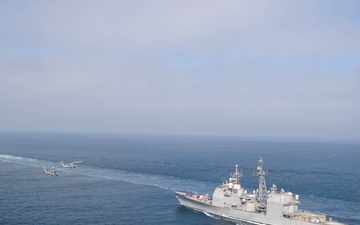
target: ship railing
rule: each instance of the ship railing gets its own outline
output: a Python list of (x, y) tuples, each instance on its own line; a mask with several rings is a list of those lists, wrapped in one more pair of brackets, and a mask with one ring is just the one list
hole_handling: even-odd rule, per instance
[(326, 215), (322, 213), (317, 212), (313, 212), (305, 210), (300, 210), (297, 212), (301, 213), (312, 214), (313, 215), (322, 216), (326, 217)]
[(186, 193), (185, 196), (189, 199), (190, 199), (200, 202), (207, 204), (212, 204), (212, 199), (207, 195), (209, 194), (204, 195), (200, 195), (196, 193), (197, 194), (190, 193)]
[(289, 213), (283, 213), (283, 216), (290, 219), (295, 220), (297, 220), (309, 222), (317, 224), (320, 223), (324, 223), (326, 220), (326, 215), (324, 214), (311, 212), (309, 211), (301, 210), (301, 211)]

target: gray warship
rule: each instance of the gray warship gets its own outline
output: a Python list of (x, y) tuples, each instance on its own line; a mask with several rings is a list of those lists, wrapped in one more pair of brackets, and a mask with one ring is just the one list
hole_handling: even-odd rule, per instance
[(243, 188), (240, 182), (240, 178), (242, 175), (238, 170), (238, 165), (236, 165), (236, 169), (234, 173), (230, 174), (229, 180), (223, 183), (215, 189), (212, 198), (207, 194), (201, 195), (193, 193), (180, 192), (175, 191), (176, 196), (181, 205), (206, 214), (215, 218), (219, 218), (239, 224), (274, 225), (343, 225), (346, 224), (328, 218), (323, 214), (300, 210), (298, 207), (300, 203), (298, 194), (294, 196), (291, 192), (285, 192), (282, 188), (279, 192), (275, 184), (267, 191), (265, 178), (266, 173), (263, 169), (263, 160), (260, 158), (256, 174), (259, 178), (259, 186), (257, 190), (250, 194)]

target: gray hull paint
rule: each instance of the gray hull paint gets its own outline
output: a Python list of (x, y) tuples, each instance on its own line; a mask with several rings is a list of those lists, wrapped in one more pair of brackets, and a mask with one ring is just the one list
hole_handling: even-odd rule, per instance
[(231, 212), (231, 210), (214, 206), (210, 205), (202, 204), (202, 203), (191, 200), (179, 195), (177, 195), (177, 197), (181, 205), (192, 209), (198, 211), (203, 212), (203, 213), (212, 215), (212, 216), (221, 218), (225, 220), (242, 224), (260, 224), (269, 225), (271, 224), (254, 222), (254, 218), (250, 221), (251, 216), (238, 215), (239, 212)]
[[(189, 199), (181, 195), (176, 194), (180, 204), (191, 209), (209, 214), (216, 217), (219, 217), (225, 220), (242, 224), (270, 225), (312, 225), (316, 224), (302, 221), (296, 221), (284, 218), (278, 217), (280, 218), (275, 218), (274, 216), (270, 216), (256, 213), (243, 212), (236, 210), (209, 205)], [(329, 222), (325, 225), (334, 225), (338, 223), (336, 223)], [(271, 222), (275, 220), (279, 222)]]

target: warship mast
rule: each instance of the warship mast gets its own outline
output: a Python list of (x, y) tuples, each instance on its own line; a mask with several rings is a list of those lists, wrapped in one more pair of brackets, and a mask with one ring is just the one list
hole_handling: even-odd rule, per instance
[(257, 197), (259, 202), (262, 206), (266, 207), (267, 199), (267, 192), (266, 183), (265, 179), (266, 173), (263, 169), (262, 167), (263, 163), (263, 158), (262, 160), (261, 156), (258, 162), (259, 164), (257, 168), (257, 176), (259, 176), (259, 184), (258, 195)]
[(236, 164), (236, 169), (235, 173), (229, 174), (231, 175), (233, 179), (235, 179), (236, 184), (240, 184), (240, 178), (242, 175), (242, 173), (239, 173), (238, 168), (238, 164)]

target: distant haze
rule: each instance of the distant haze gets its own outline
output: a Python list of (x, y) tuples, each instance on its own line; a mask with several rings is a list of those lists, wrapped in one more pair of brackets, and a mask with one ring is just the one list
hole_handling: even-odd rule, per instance
[(226, 135), (244, 137), (258, 137), (313, 138), (345, 140), (360, 140), (360, 1), (331, 1), (244, 1), (238, 0), (208, 1), (117, 1), (0, 1), (0, 130), (145, 133), (155, 134)]

